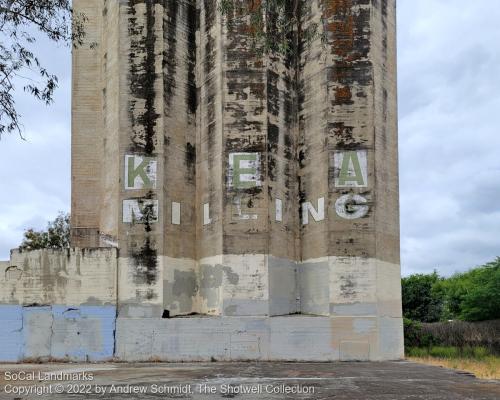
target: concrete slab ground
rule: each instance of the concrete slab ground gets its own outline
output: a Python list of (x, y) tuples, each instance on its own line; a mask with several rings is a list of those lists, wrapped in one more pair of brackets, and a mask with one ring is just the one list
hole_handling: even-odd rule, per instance
[[(0, 399), (30, 400), (35, 399), (164, 399), (174, 398), (195, 399), (221, 399), (234, 398), (239, 400), (252, 399), (381, 399), (430, 399), (434, 400), (487, 399), (500, 399), (500, 381), (481, 381), (469, 374), (442, 368), (401, 361), (373, 363), (365, 362), (321, 363), (155, 363), (133, 364), (128, 363), (102, 364), (0, 364)], [(55, 374), (51, 380), (45, 381), (48, 372)], [(73, 378), (61, 374), (77, 375)]]

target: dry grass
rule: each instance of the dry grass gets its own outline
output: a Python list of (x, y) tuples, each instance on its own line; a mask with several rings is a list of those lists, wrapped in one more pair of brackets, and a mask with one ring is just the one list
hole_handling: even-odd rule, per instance
[(480, 360), (468, 358), (455, 358), (451, 359), (445, 358), (440, 358), (429, 356), (424, 357), (408, 357), (409, 360), (420, 363), (465, 371), (472, 373), (478, 378), (483, 379), (500, 379), (500, 357), (494, 356), (488, 356), (481, 359)]

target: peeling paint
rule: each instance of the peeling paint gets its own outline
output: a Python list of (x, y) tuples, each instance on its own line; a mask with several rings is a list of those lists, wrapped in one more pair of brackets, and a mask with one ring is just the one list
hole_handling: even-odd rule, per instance
[[(156, 36), (155, 31), (155, 4), (160, 2), (159, 0), (151, 1), (145, 1), (129, 0), (128, 5), (129, 20), (128, 25), (129, 34), (131, 39), (130, 46), (129, 60), (130, 70), (129, 75), (131, 98), (129, 102), (129, 116), (133, 132), (131, 139), (134, 148), (148, 155), (154, 154), (156, 146), (156, 138), (155, 129), (159, 115), (155, 108), (155, 82), (158, 77), (155, 67), (156, 56), (155, 51)], [(140, 5), (146, 6), (143, 15), (138, 16)], [(144, 108), (141, 112), (139, 103), (144, 103)], [(139, 21), (144, 19), (144, 25)]]
[[(140, 320), (123, 324), (127, 329), (117, 334), (121, 354), (187, 358), (215, 356), (219, 359), (290, 357), (297, 347), (304, 349), (299, 358), (350, 359), (379, 357), (378, 343), (393, 355), (401, 348), (382, 342), (379, 336), (384, 329), (399, 334), (397, 323), (385, 322), (372, 331), (354, 319), (374, 314), (399, 319), (397, 278), (399, 258), (397, 208), (397, 144), (395, 66), (394, 0), (310, 0), (298, 9), (299, 28), (287, 38), (297, 54), (260, 54), (253, 46), (248, 18), (241, 18), (239, 9), (222, 17), (213, 0), (129, 0), (117, 3), (75, 2), (90, 13), (89, 35), (100, 44), (91, 56), (76, 48), (75, 63), (85, 74), (75, 73), (74, 186), (74, 226), (72, 235), (78, 244), (116, 246), (120, 252), (117, 286), (102, 288), (105, 273), (90, 269), (100, 279), (94, 292), (89, 286), (87, 251), (78, 259), (40, 254), (16, 261), (22, 276), (0, 282), (0, 292), (5, 303), (56, 304), (117, 303), (120, 317)], [(208, 333), (214, 350), (189, 348), (187, 325)], [(279, 320), (283, 328), (267, 317), (295, 313), (321, 315), (319, 322)], [(220, 317), (216, 322), (171, 322), (177, 317), (194, 313)], [(315, 23), (324, 35), (307, 44), (303, 33)], [(272, 34), (276, 20), (266, 18), (266, 29)], [(26, 277), (51, 276), (32, 285)], [(61, 297), (75, 298), (72, 292), (83, 294), (77, 301), (61, 301)], [(242, 314), (252, 322), (240, 324)], [(177, 332), (166, 332), (164, 328), (181, 329)]]

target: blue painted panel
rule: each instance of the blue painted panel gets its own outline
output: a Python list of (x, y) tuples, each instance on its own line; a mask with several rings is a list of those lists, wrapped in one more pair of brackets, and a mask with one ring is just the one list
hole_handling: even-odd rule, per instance
[(58, 359), (68, 359), (76, 361), (104, 361), (112, 358), (114, 354), (114, 338), (116, 311), (116, 306), (77, 306), (71, 307), (58, 305), (52, 307), (53, 316), (54, 320), (53, 325), (53, 332), (51, 350), (51, 357)]
[(0, 361), (7, 362), (15, 362), (20, 360), (22, 356), (22, 336), (23, 320), (22, 315), (23, 307), (16, 305), (0, 305)]

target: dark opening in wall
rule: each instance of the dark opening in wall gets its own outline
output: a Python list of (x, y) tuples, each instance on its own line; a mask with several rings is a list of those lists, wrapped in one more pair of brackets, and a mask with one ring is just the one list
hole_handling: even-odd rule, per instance
[(162, 316), (163, 319), (167, 319), (170, 318), (170, 311), (168, 310), (164, 310)]

